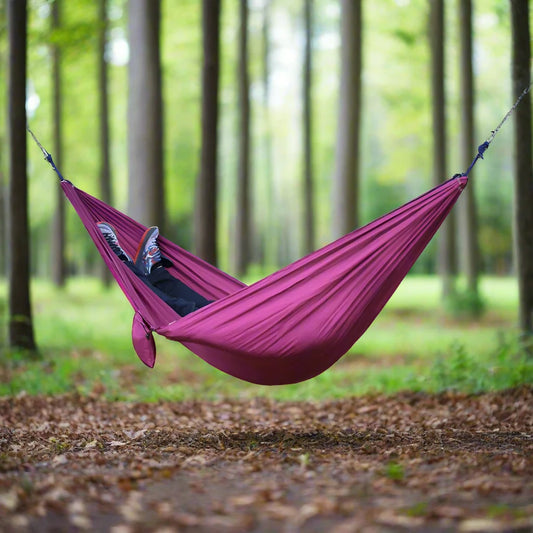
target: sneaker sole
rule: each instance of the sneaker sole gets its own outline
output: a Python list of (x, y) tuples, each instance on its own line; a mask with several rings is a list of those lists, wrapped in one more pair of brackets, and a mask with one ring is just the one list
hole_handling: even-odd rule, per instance
[[(148, 239), (149, 234), (154, 232), (154, 231), (153, 227), (151, 227), (146, 230), (143, 235), (137, 249), (134, 259), (134, 263), (137, 268), (138, 268), (138, 261), (139, 255), (144, 248), (145, 244)], [(159, 229), (155, 230), (158, 234), (158, 230)]]

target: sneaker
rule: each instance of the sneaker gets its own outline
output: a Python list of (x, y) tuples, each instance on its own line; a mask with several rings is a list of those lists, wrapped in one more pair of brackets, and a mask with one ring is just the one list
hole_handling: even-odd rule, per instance
[(136, 268), (144, 274), (149, 274), (155, 265), (161, 262), (161, 253), (156, 241), (159, 235), (159, 230), (157, 226), (153, 226), (146, 230), (139, 244), (135, 257), (134, 263)]
[(117, 238), (116, 231), (111, 224), (102, 221), (97, 223), (97, 227), (99, 228), (105, 239), (108, 244), (112, 250), (121, 260), (126, 261), (132, 262), (131, 258), (124, 250), (120, 245)]

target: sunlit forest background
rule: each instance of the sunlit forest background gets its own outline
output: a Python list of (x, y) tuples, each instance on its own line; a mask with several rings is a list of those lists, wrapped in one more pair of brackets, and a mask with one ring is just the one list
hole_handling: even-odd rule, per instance
[[(0, 516), (8, 531), (531, 531), (533, 520), (531, 434), (533, 430), (533, 180), (531, 97), (531, 1), (519, 0), (0, 0), (0, 487)], [(64, 177), (80, 189), (57, 181), (48, 151)]]
[[(362, 30), (363, 46), (360, 223), (368, 222), (431, 187), (432, 147), (428, 3), (424, 0), (382, 0), (364, 3)], [(304, 22), (301, 2), (254, 0), (249, 2), (249, 57), (251, 113), (251, 168), (254, 263), (266, 271), (287, 263), (303, 254), (302, 181), (303, 166), (302, 113)], [(52, 152), (52, 80), (50, 42), (60, 46), (62, 52), (63, 152), (61, 170), (68, 179), (91, 194), (98, 195), (98, 158), (97, 29), (101, 23), (96, 2), (85, 0), (63, 2), (62, 27), (51, 31), (49, 1), (29, 1), (28, 123), (46, 148)], [(191, 250), (192, 246), (194, 192), (200, 158), (202, 40), (201, 35), (201, 3), (195, 0), (162, 2), (161, 39), (163, 95), (165, 196), (168, 237)], [(314, 1), (312, 52), (312, 141), (316, 247), (331, 241), (332, 193), (340, 72), (340, 4), (335, 0)], [(499, 0), (476, 1), (473, 20), (476, 139), (483, 143), (511, 105), (509, 3)], [(479, 239), (483, 273), (512, 273), (512, 127), (504, 127), (474, 174), (479, 220)], [(230, 249), (234, 222), (238, 145), (237, 45), (239, 24), (238, 0), (225, 0), (222, 5), (219, 152), (219, 267), (231, 270)], [(128, 65), (127, 4), (122, 0), (108, 1), (109, 30), (106, 57), (109, 68), (110, 127), (113, 205), (121, 210), (127, 209), (127, 71)], [(29, 147), (30, 210), (32, 271), (39, 276), (49, 276), (51, 223), (55, 207), (57, 180), (33, 143)], [(449, 175), (465, 170), (460, 165), (461, 121), (459, 103), (458, 15), (456, 2), (445, 2), (446, 32), (446, 89)], [(72, 208), (67, 209), (67, 256), (69, 273), (90, 273), (99, 260)], [(4, 190), (6, 185), (6, 94), (0, 92), (0, 165)], [(437, 248), (432, 244), (414, 268), (418, 272), (434, 272)], [(3, 8), (0, 41), (0, 78), (6, 79), (6, 22)]]
[[(449, 0), (299, 0), (172, 0), (30, 0), (23, 2), (0, 0), (0, 76), (8, 90), (0, 92), (0, 353), (0, 395), (101, 391), (107, 398), (170, 399), (270, 394), (287, 399), (318, 398), (374, 392), (462, 390), (473, 392), (533, 383), (531, 350), (532, 284), (530, 106), (529, 94), (512, 115), (506, 115), (530, 83), (529, 14), (527, 2)], [(131, 306), (111, 277), (75, 211), (64, 199), (57, 177), (24, 127), (25, 109), (30, 129), (53, 156), (62, 174), (80, 188), (147, 225), (159, 224), (163, 236), (249, 284), (405, 203), (468, 168), (479, 144), (492, 140), (483, 160), (477, 162), (459, 202), (373, 324), (333, 369), (303, 383), (266, 390), (223, 375), (179, 344), (157, 336), (158, 364), (150, 373), (136, 360), (131, 342)], [(404, 250), (381, 247), (393, 269)], [(358, 291), (347, 295), (344, 305), (365, 310)], [(212, 63), (219, 65), (220, 79), (205, 80)], [(14, 76), (23, 61), (14, 59), (27, 58), (27, 78)], [(220, 28), (220, 55), (213, 42)], [(104, 171), (108, 146), (111, 172)], [(25, 133), (14, 143), (14, 132)], [(305, 301), (290, 302), (303, 308)]]

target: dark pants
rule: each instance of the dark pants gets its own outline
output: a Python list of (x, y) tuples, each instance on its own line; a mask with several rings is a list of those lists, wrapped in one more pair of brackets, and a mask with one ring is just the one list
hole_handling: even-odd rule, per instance
[(133, 264), (128, 262), (127, 264), (132, 271), (145, 282), (145, 283), (159, 297), (182, 317), (203, 307), (211, 302), (174, 277), (162, 266), (157, 267), (152, 269), (151, 273), (147, 275), (141, 273)]

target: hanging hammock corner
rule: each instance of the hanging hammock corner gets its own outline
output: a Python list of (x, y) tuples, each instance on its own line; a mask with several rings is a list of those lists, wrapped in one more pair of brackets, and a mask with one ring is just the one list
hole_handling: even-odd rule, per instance
[(153, 368), (155, 364), (156, 356), (156, 347), (152, 331), (140, 314), (139, 312), (135, 312), (132, 325), (132, 340), (133, 346), (140, 360), (148, 367)]

